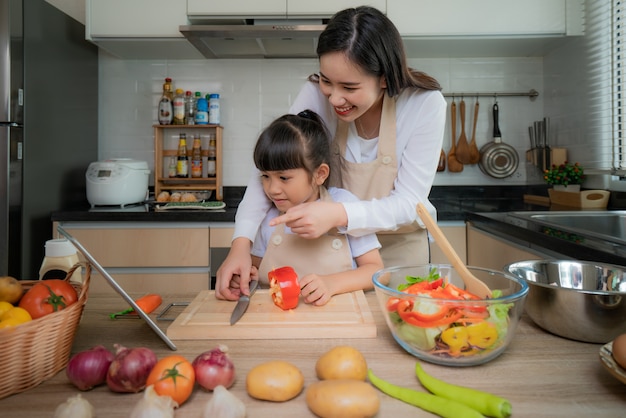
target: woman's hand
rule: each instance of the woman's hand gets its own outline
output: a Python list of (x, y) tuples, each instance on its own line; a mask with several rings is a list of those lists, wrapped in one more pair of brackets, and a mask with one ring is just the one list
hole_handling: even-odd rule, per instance
[(216, 273), (215, 297), (219, 299), (237, 300), (241, 294), (249, 295), (249, 283), (251, 279), (251, 273), (258, 275), (256, 268), (252, 269), (252, 261), (250, 253), (251, 243), (247, 238), (236, 238), (233, 242), (230, 250), (226, 258)]
[(342, 204), (334, 202), (318, 201), (300, 204), (289, 209), (282, 215), (275, 218), (270, 221), (270, 226), (274, 226), (283, 223), (290, 228), (293, 233), (298, 234), (301, 238), (313, 239), (317, 238), (326, 233), (333, 228), (347, 225), (347, 215)]

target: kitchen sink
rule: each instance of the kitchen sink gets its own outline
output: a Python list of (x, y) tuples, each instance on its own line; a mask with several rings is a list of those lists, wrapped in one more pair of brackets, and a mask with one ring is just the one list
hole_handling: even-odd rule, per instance
[(511, 212), (509, 215), (537, 223), (546, 226), (576, 234), (604, 239), (626, 245), (626, 211), (612, 211), (600, 210), (598, 211), (583, 211), (579, 212), (567, 211), (546, 211), (524, 212)]

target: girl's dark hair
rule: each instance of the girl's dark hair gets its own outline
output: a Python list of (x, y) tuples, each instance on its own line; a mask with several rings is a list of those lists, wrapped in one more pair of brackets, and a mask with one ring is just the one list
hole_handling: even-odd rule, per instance
[[(392, 97), (397, 96), (405, 87), (411, 87), (429, 90), (441, 90), (440, 84), (432, 77), (422, 72), (412, 69), (407, 66), (404, 48), (400, 34), (394, 24), (381, 12), (377, 9), (365, 6), (350, 8), (338, 12), (331, 18), (326, 27), (319, 37), (317, 51), (318, 57), (331, 52), (341, 52), (346, 54), (347, 58), (364, 69), (368, 73), (375, 76), (384, 76), (387, 84), (387, 94)], [(319, 81), (319, 76), (315, 74), (308, 78), (312, 81)]]
[(273, 121), (259, 136), (254, 151), (254, 161), (257, 168), (261, 171), (278, 171), (303, 168), (311, 175), (323, 163), (330, 164), (330, 141), (328, 132), (321, 118), (314, 112), (310, 110), (305, 110), (296, 115), (292, 114), (286, 114)]

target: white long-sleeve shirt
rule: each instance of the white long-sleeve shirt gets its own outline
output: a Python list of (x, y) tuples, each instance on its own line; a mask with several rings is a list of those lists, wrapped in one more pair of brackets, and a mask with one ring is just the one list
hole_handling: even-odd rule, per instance
[[(394, 230), (399, 226), (409, 224), (417, 220), (423, 226), (416, 213), (416, 206), (418, 202), (424, 203), (433, 217), (436, 218), (436, 211), (428, 198), (436, 172), (443, 141), (447, 104), (440, 91), (406, 89), (399, 96), (396, 103), (396, 154), (398, 162), (398, 174), (394, 184), (394, 189), (389, 196), (374, 200), (342, 203), (346, 211), (348, 220), (347, 233), (356, 236), (384, 230)], [(245, 237), (253, 241), (259, 226), (272, 205), (263, 192), (258, 171), (255, 169), (247, 186), (246, 193), (237, 210), (234, 238)], [(289, 113), (297, 113), (306, 109), (313, 110), (320, 115), (333, 136), (337, 125), (337, 118), (332, 107), (327, 99), (321, 92), (317, 83), (306, 82), (290, 109)], [(361, 153), (361, 141), (352, 123), (348, 135), (346, 159), (353, 162), (368, 162), (376, 158), (377, 146), (369, 152)]]

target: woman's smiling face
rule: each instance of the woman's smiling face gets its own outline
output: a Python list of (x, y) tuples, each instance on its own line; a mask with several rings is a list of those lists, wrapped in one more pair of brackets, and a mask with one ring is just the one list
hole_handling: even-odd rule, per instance
[(373, 76), (365, 72), (358, 66), (348, 59), (343, 52), (332, 52), (320, 56), (320, 88), (322, 92), (328, 99), (338, 117), (347, 122), (351, 122), (363, 115), (374, 105), (382, 102), (382, 97), (386, 86), (383, 77)]

